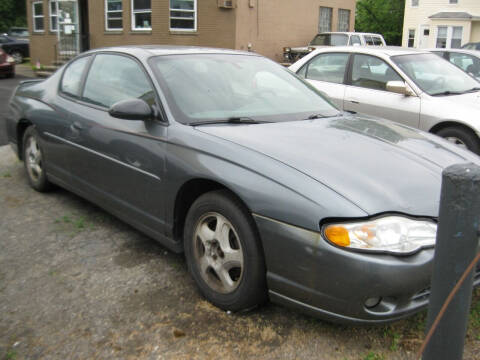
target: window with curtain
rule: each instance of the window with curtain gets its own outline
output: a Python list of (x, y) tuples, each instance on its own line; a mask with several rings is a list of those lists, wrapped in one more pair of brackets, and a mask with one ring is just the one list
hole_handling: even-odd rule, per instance
[(123, 30), (123, 9), (122, 0), (105, 0), (105, 14), (106, 30)]
[(319, 23), (318, 30), (319, 33), (332, 31), (332, 15), (333, 9), (329, 7), (320, 7)]
[(346, 9), (339, 9), (338, 12), (338, 28), (337, 26), (338, 31), (342, 31), (346, 32), (349, 31), (350, 25), (350, 10)]
[(44, 20), (43, 7), (43, 3), (42, 1), (32, 2), (33, 12), (32, 10), (33, 22), (33, 28), (34, 32), (39, 32), (44, 31)]
[(452, 29), (452, 36), (450, 48), (461, 48), (462, 37), (463, 29), (461, 26), (457, 27), (458, 26), (454, 26)]
[(55, 0), (50, 0), (49, 3), (49, 11), (50, 27), (50, 31), (55, 32), (58, 30), (58, 8), (57, 1)]
[(196, 0), (170, 0), (170, 30), (179, 31), (195, 31), (197, 28), (196, 20), (197, 16), (196, 11)]
[(151, 21), (151, 0), (131, 0), (132, 8), (132, 30), (152, 30)]
[(411, 6), (414, 7), (418, 7), (419, 5), (419, 0), (411, 0)]
[(446, 48), (447, 42), (447, 37), (448, 27), (446, 26), (439, 26), (437, 29), (437, 33), (436, 48)]
[(408, 47), (414, 47), (415, 33), (415, 29), (409, 29), (408, 38)]

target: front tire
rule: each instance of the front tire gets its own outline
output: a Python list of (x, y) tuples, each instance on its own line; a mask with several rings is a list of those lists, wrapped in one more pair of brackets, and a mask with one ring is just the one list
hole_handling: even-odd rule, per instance
[(267, 299), (266, 284), (266, 273), (263, 253), (253, 219), (244, 206), (228, 191), (222, 190), (207, 193), (199, 197), (192, 205), (187, 215), (184, 232), (184, 241), (185, 253), (189, 270), (200, 291), (205, 298), (221, 309), (234, 311), (247, 310), (263, 303)]
[(465, 148), (475, 153), (480, 155), (480, 140), (476, 134), (472, 131), (468, 129), (457, 126), (453, 126), (444, 128), (435, 133), (440, 136), (449, 141), (463, 148)]
[(26, 130), (23, 137), (23, 158), (28, 180), (32, 188), (40, 192), (44, 192), (50, 190), (52, 186), (50, 182), (48, 181), (45, 169), (44, 157), (43, 152), (39, 144), (37, 132), (33, 126), (29, 126)]

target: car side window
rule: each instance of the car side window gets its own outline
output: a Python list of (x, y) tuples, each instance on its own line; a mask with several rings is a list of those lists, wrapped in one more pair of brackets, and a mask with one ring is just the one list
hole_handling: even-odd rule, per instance
[(114, 54), (99, 54), (95, 58), (88, 74), (83, 95), (83, 100), (96, 105), (109, 108), (118, 101), (136, 98), (144, 100), (150, 105), (155, 104), (155, 97), (153, 89), (146, 75), (136, 61), (128, 57)]
[(7, 43), (8, 41), (6, 37), (2, 36), (0, 36), (0, 43)]
[(379, 90), (386, 90), (386, 84), (390, 81), (404, 81), (393, 68), (381, 59), (374, 56), (355, 54), (352, 69), (352, 85), (367, 88)]
[(364, 35), (364, 37), (366, 45), (374, 45), (374, 43), (372, 37), (368, 35)]
[(452, 52), (450, 54), (450, 62), (459, 67), (466, 72), (472, 74), (476, 77), (480, 75), (480, 61), (479, 59), (468, 54)]
[(307, 66), (305, 77), (307, 79), (322, 81), (334, 83), (343, 84), (345, 72), (349, 57), (349, 53), (329, 53), (316, 56)]
[(380, 37), (376, 36), (372, 36), (372, 40), (374, 45), (379, 46), (383, 45), (383, 44)]
[(82, 82), (82, 77), (86, 67), (91, 57), (87, 56), (78, 59), (72, 62), (65, 70), (61, 82), (60, 91), (65, 94), (75, 97), (80, 97), (80, 94)]
[(357, 35), (352, 35), (350, 38), (349, 45), (361, 45), (361, 41), (359, 36)]

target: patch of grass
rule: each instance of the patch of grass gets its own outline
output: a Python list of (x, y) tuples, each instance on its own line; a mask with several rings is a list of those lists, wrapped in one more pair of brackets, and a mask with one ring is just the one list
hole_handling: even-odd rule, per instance
[(58, 218), (54, 220), (54, 224), (59, 224), (63, 230), (71, 230), (71, 235), (74, 236), (80, 232), (86, 230), (87, 228), (94, 229), (94, 225), (92, 222), (88, 222), (84, 216), (77, 217), (68, 215), (63, 216)]
[(377, 354), (373, 352), (369, 352), (364, 358), (363, 360), (385, 360), (385, 357), (381, 354)]
[(11, 178), (12, 176), (10, 172), (5, 172), (7, 173), (3, 173), (2, 176), (4, 178)]
[(16, 359), (17, 354), (16, 353), (16, 352), (12, 350), (8, 350), (6, 354), (5, 355), (4, 359), (7, 360), (12, 360)]
[(74, 221), (74, 224), (76, 228), (80, 230), (85, 228), (85, 221), (84, 217), (80, 217), (80, 218)]
[(390, 326), (386, 326), (384, 330), (384, 338), (389, 338), (391, 339), (390, 350), (392, 351), (396, 351), (398, 350), (400, 341), (402, 336), (397, 332)]

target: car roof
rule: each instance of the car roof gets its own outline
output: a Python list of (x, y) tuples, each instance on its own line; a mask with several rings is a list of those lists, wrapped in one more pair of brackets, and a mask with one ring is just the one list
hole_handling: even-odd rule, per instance
[(157, 45), (129, 45), (125, 46), (120, 46), (100, 48), (88, 51), (87, 53), (108, 52), (119, 52), (124, 53), (138, 57), (147, 58), (152, 56), (167, 55), (197, 54), (223, 54), (242, 55), (261, 56), (256, 53), (236, 50), (216, 48), (207, 47), (187, 46)]
[(406, 48), (407, 47), (388, 46), (336, 46), (334, 47), (322, 48), (314, 51), (319, 52), (349, 52), (354, 53), (358, 52), (367, 54), (388, 56), (403, 55), (423, 53), (428, 53), (430, 52), (422, 49)]
[(366, 35), (381, 36), (381, 34), (376, 33), (358, 32), (322, 32), (317, 34), (317, 35), (326, 34), (338, 34), (355, 35)]
[(479, 57), (480, 57), (480, 52), (479, 50), (465, 49), (460, 49), (454, 48), (456, 49), (435, 48), (431, 48), (433, 49), (428, 49), (428, 51), (435, 52), (452, 52), (463, 53), (473, 55)]

